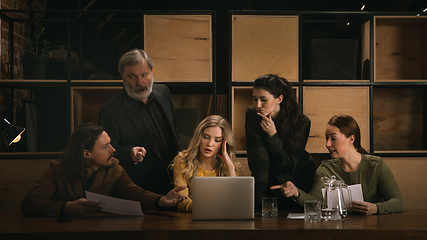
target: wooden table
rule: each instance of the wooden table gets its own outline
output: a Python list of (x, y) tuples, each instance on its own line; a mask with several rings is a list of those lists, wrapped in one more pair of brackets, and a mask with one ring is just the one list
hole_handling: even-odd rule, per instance
[(287, 219), (287, 212), (280, 212), (278, 218), (263, 218), (257, 213), (254, 220), (234, 221), (192, 221), (191, 214), (178, 212), (145, 212), (145, 217), (134, 217), (103, 213), (79, 218), (73, 218), (71, 222), (56, 222), (56, 218), (23, 217), (20, 213), (0, 213), (0, 240), (13, 239), (115, 239), (225, 239), (298, 239), (364, 239), (427, 239), (427, 210), (407, 210), (402, 213), (386, 215), (365, 216), (350, 214), (343, 221), (331, 222), (307, 223), (303, 220)]

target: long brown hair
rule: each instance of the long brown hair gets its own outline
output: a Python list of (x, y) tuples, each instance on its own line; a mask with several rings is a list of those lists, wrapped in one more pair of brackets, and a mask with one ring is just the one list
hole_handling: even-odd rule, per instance
[(340, 131), (342, 133), (348, 138), (352, 135), (354, 135), (355, 140), (354, 138), (353, 144), (354, 148), (360, 153), (364, 153), (367, 154), (367, 152), (361, 145), (361, 136), (360, 129), (355, 119), (352, 117), (348, 115), (335, 115), (329, 120), (328, 124), (337, 127)]
[(280, 97), (280, 95), (283, 95), (283, 99), (280, 104), (280, 109), (274, 121), (278, 130), (279, 135), (283, 141), (285, 149), (289, 150), (295, 143), (298, 138), (302, 136), (302, 114), (300, 110), (299, 104), (295, 96), (292, 91), (292, 86), (286, 79), (273, 74), (266, 74), (256, 79), (254, 83), (253, 88), (259, 88), (264, 90), (268, 92), (276, 98)]
[(70, 181), (75, 181), (80, 180), (86, 178), (88, 174), (87, 165), (87, 161), (84, 157), (84, 150), (92, 151), (96, 141), (100, 135), (105, 131), (103, 127), (90, 123), (81, 125), (71, 134), (70, 140), (61, 157), (65, 172)]

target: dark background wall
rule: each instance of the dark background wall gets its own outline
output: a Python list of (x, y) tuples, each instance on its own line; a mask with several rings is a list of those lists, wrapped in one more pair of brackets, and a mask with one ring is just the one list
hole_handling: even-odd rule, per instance
[[(427, 6), (427, 1), (423, 0), (335, 0), (331, 1), (309, 0), (232, 0), (225, 1), (211, 0), (158, 0), (154, 1), (128, 0), (99, 0), (88, 7), (90, 0), (72, 1), (67, 1), (47, 0), (47, 9), (69, 9), (80, 10), (87, 7), (87, 10), (183, 10), (214, 10), (216, 17), (215, 25), (216, 55), (216, 68), (217, 92), (221, 94), (226, 93), (230, 74), (229, 70), (230, 62), (229, 33), (230, 35), (229, 10), (242, 10), (295, 11), (360, 11), (362, 6), (365, 5), (364, 11), (415, 11), (422, 12)], [(98, 59), (111, 61), (110, 68), (115, 68), (116, 59), (120, 56), (113, 56), (104, 56)], [(121, 51), (116, 54), (121, 56)], [(349, 36), (349, 38), (354, 38), (354, 36)], [(97, 53), (98, 56), (103, 53)], [(127, 48), (132, 48), (132, 45)]]

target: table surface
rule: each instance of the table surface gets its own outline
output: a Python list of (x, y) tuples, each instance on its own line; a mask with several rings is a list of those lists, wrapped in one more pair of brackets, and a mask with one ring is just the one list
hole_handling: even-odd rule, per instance
[(301, 219), (287, 219), (288, 212), (280, 212), (278, 218), (263, 218), (260, 213), (256, 213), (254, 220), (195, 221), (192, 220), (192, 215), (188, 213), (176, 212), (156, 212), (152, 211), (146, 212), (144, 217), (135, 217), (104, 213), (97, 214), (84, 217), (73, 218), (71, 222), (56, 222), (56, 218), (40, 217), (24, 217), (19, 213), (0, 213), (0, 239), (14, 239), (28, 237), (32, 239), (133, 239), (137, 238), (160, 239), (250, 239), (282, 239), (286, 237), (292, 237), (300, 239), (398, 239), (406, 238), (415, 239), (427, 239), (427, 210), (407, 210), (402, 213), (366, 216), (350, 214), (342, 221), (308, 223)]

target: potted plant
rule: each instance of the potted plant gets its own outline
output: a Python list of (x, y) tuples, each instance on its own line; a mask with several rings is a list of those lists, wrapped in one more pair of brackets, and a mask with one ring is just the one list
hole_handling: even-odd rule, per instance
[(51, 42), (43, 38), (45, 27), (42, 28), (36, 31), (36, 32), (32, 37), (28, 39), (26, 48), (25, 48), (23, 57), (21, 55), (21, 61), (23, 64), (24, 71), (24, 75), (25, 79), (45, 79), (47, 66), (50, 58), (44, 55), (51, 49)]

